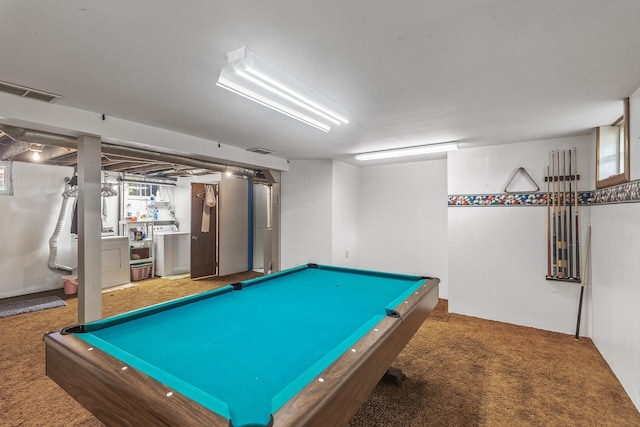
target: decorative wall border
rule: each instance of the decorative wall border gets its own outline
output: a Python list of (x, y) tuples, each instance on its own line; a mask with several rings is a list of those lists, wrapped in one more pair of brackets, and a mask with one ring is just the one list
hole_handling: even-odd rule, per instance
[[(516, 206), (547, 206), (547, 193), (495, 193), (493, 194), (457, 195), (448, 195), (448, 206), (453, 207), (493, 207)], [(578, 201), (580, 205), (586, 205), (591, 203), (592, 192), (580, 192), (578, 195)], [(573, 202), (574, 193), (567, 193)]]
[[(516, 206), (547, 206), (547, 196), (546, 192), (532, 192), (530, 193), (508, 193), (478, 194), (448, 195), (448, 207), (493, 207)], [(599, 205), (625, 203), (636, 203), (640, 202), (640, 180), (630, 182), (592, 191), (578, 192), (578, 199), (579, 205)], [(567, 193), (569, 198), (573, 201), (574, 193)]]
[(596, 205), (601, 204), (611, 204), (635, 202), (640, 202), (640, 180), (622, 184), (593, 191), (593, 199), (592, 204)]

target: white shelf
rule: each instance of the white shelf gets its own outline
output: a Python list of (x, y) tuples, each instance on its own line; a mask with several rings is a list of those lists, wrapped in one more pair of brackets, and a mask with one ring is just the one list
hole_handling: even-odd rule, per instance
[(139, 264), (151, 262), (153, 261), (153, 258), (149, 257), (151, 258), (138, 259), (134, 259), (129, 261), (130, 265), (137, 264)]
[[(129, 259), (129, 265), (133, 267), (141, 264), (150, 263), (151, 265), (151, 276), (153, 276), (154, 263), (154, 226), (154, 222), (152, 218), (147, 218), (134, 221), (120, 220), (120, 226), (122, 235), (128, 237), (129, 251), (129, 257), (134, 251), (141, 255), (145, 255), (148, 257), (137, 259)], [(136, 240), (132, 230), (134, 230), (138, 233), (143, 233), (146, 237), (140, 240)], [(138, 252), (145, 249), (143, 253)]]
[(136, 244), (136, 243), (140, 244), (149, 243), (147, 242), (151, 242), (154, 240), (151, 238), (144, 238), (146, 239), (138, 240), (130, 240), (128, 241), (132, 244)]
[(138, 220), (134, 221), (122, 220), (120, 222), (121, 225), (126, 224), (137, 224), (139, 223), (146, 224), (154, 222), (154, 220), (152, 219), (145, 219), (143, 220)]

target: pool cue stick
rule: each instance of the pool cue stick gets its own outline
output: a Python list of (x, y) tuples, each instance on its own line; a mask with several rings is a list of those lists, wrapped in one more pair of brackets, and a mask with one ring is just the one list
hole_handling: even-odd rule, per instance
[(575, 173), (574, 177), (576, 182), (574, 199), (575, 205), (575, 254), (577, 262), (576, 263), (576, 278), (580, 280), (580, 262), (579, 264), (580, 256), (580, 251), (579, 236), (580, 232), (579, 225), (579, 215), (578, 210), (579, 204), (578, 193), (578, 189), (577, 156), (577, 148), (574, 147), (574, 160), (576, 164)]
[(552, 176), (548, 177), (551, 182), (551, 190), (552, 206), (553, 214), (552, 212), (553, 222), (552, 251), (553, 259), (552, 277), (557, 277), (557, 267), (558, 263), (557, 250), (557, 232), (556, 203), (557, 199), (555, 193), (555, 153), (553, 150), (551, 153), (551, 164)]
[(564, 270), (564, 277), (567, 278), (571, 277), (569, 269), (570, 262), (568, 254), (568, 228), (567, 205), (567, 166), (566, 161), (567, 159), (566, 150), (563, 150), (562, 156), (563, 166), (562, 164), (563, 187), (563, 221), (564, 225), (563, 234), (563, 256), (565, 260), (563, 264)]
[(584, 273), (581, 282), (581, 287), (579, 303), (577, 320), (576, 333), (575, 338), (579, 339), (580, 324), (581, 318), (582, 304), (583, 298), (586, 279), (587, 274), (586, 274), (589, 255), (590, 249), (591, 227), (589, 225), (587, 235), (587, 245), (584, 258), (583, 269)]
[(568, 177), (569, 181), (568, 188), (569, 188), (568, 193), (569, 200), (568, 205), (568, 237), (569, 245), (568, 243), (569, 273), (569, 277), (574, 279), (575, 275), (574, 270), (575, 266), (573, 249), (574, 247), (574, 243), (572, 225), (572, 221), (573, 217), (572, 212), (572, 182), (573, 178), (572, 171), (572, 155), (571, 150), (568, 150)]
[(547, 277), (551, 277), (552, 273), (552, 256), (551, 225), (551, 207), (550, 184), (550, 167), (548, 164), (547, 169), (547, 225)]
[(563, 233), (562, 212), (561, 186), (560, 179), (561, 170), (560, 167), (560, 150), (558, 150), (556, 154), (557, 170), (558, 175), (557, 178), (558, 211), (558, 225), (559, 223), (558, 232), (558, 277), (563, 279), (564, 275), (563, 243), (562, 240)]

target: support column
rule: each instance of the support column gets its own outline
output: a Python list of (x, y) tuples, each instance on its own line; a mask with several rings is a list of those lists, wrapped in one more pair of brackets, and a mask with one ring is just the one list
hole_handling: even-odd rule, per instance
[(102, 318), (101, 246), (101, 138), (90, 136), (79, 136), (78, 141), (78, 252), (78, 322), (82, 324)]
[(254, 183), (252, 179), (247, 180), (248, 190), (248, 216), (247, 220), (248, 224), (248, 249), (247, 253), (248, 267), (248, 271), (253, 271), (254, 244), (254, 229), (255, 225), (254, 220)]

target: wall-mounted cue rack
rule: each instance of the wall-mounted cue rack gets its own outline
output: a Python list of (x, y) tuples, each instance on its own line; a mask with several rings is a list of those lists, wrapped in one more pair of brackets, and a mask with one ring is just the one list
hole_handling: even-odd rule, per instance
[(547, 280), (555, 280), (571, 282), (581, 282), (579, 237), (580, 233), (579, 220), (578, 180), (581, 178), (577, 171), (577, 148), (566, 150), (555, 150), (550, 153), (550, 163), (547, 167), (545, 180), (547, 188)]

